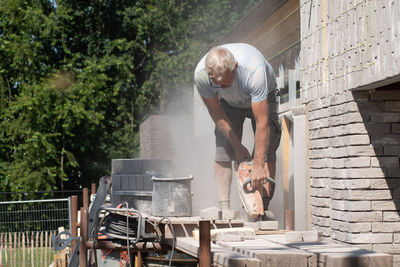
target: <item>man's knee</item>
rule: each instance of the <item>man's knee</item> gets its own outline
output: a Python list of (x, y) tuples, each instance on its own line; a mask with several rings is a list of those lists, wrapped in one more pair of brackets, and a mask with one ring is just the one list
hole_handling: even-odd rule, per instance
[(228, 168), (230, 169), (232, 165), (231, 161), (215, 161), (216, 166), (222, 168), (226, 169)]

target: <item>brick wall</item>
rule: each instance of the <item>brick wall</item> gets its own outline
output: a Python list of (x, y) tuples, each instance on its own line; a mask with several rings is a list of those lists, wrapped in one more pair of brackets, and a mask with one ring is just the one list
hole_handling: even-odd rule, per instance
[(356, 245), (381, 252), (400, 255), (400, 170), (399, 166), (400, 148), (400, 133), (398, 128), (400, 121), (400, 84), (395, 84), (388, 88), (380, 88), (373, 91), (367, 91), (345, 92), (316, 100), (308, 103), (308, 112), (310, 132), (310, 149), (309, 153), (310, 163), (311, 199), (311, 215), (313, 227), (322, 233), (325, 238)]
[(357, 88), (376, 88), (375, 83), (380, 83), (380, 86), (399, 80), (400, 68), (400, 25), (398, 21), (400, 14), (400, 2), (391, 0), (357, 0), (353, 1), (343, 0), (300, 0), (301, 34), (301, 74), (302, 94), (305, 102), (312, 101), (328, 95), (334, 95), (346, 90)]

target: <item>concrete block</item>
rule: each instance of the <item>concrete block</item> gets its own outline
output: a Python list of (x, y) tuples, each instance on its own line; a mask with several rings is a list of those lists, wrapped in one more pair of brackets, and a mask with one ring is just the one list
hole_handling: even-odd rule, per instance
[(319, 233), (316, 231), (294, 231), (296, 232), (291, 232), (285, 233), (286, 242), (288, 243), (309, 242), (318, 242), (319, 240)]
[(258, 226), (259, 230), (277, 230), (278, 228), (278, 221), (258, 221)]
[(202, 219), (219, 220), (222, 218), (222, 213), (219, 209), (218, 207), (211, 207), (206, 209), (200, 210), (200, 216)]
[(256, 231), (259, 230), (259, 223), (257, 222), (244, 222), (244, 226), (247, 227), (251, 228)]
[(225, 233), (218, 233), (220, 234), (216, 234), (215, 239), (216, 243), (219, 244), (221, 243), (219, 242), (238, 242), (243, 241), (246, 239), (242, 236), (233, 234)]
[(237, 220), (241, 218), (240, 211), (238, 210), (222, 210), (222, 220)]
[(143, 173), (143, 160), (139, 159), (112, 159), (112, 173), (115, 174), (119, 173), (124, 174), (130, 173), (131, 174), (138, 174)]

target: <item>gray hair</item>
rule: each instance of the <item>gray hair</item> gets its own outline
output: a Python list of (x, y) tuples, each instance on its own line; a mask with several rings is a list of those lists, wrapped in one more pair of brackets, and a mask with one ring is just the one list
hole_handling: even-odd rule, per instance
[(209, 52), (205, 60), (206, 70), (209, 76), (214, 78), (218, 81), (222, 80), (225, 73), (229, 70), (229, 71), (233, 71), (235, 68), (235, 59), (233, 55), (228, 49), (221, 47), (213, 47)]

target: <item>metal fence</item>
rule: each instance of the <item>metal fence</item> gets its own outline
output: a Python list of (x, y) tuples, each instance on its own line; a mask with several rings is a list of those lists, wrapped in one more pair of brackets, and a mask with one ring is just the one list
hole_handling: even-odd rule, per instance
[(64, 228), (69, 230), (69, 222), (70, 214), (69, 216), (70, 198), (64, 198), (62, 199), (40, 200), (15, 201), (0, 202), (0, 233), (11, 232), (43, 231), (57, 230), (59, 226)]

